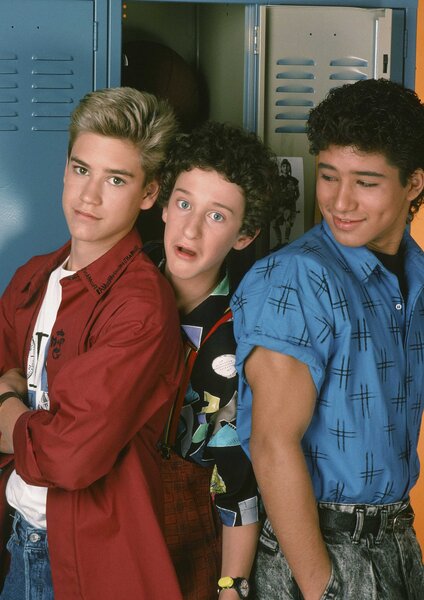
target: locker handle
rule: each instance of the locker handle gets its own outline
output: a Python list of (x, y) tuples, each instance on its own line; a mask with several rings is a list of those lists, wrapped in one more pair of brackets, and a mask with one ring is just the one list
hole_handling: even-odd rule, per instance
[(386, 74), (387, 74), (388, 70), (388, 63), (389, 61), (388, 54), (383, 54), (383, 73)]

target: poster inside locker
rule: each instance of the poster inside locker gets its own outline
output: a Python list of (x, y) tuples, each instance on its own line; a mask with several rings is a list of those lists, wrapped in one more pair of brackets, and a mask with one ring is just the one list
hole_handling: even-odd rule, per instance
[(280, 187), (280, 199), (275, 210), (275, 217), (271, 223), (270, 234), (270, 249), (275, 250), (284, 245), (297, 238), (304, 233), (304, 182), (303, 161), (303, 157), (281, 157), (277, 158), (279, 169), (281, 186)]

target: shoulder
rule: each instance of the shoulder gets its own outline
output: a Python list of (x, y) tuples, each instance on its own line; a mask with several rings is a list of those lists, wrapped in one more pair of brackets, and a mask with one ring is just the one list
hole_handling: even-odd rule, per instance
[(348, 271), (348, 267), (343, 262), (342, 258), (329, 245), (323, 233), (322, 228), (318, 225), (295, 241), (277, 251), (266, 256), (255, 263), (251, 268), (243, 280), (243, 287), (247, 293), (257, 287), (279, 287), (291, 281), (304, 281), (318, 273), (329, 278), (336, 276), (338, 272)]
[(40, 255), (35, 255), (17, 269), (9, 283), (7, 290), (13, 289), (24, 290), (30, 285), (40, 283), (45, 278), (62, 262), (69, 256), (70, 246), (69, 242), (53, 252)]
[(142, 249), (143, 253), (147, 255), (153, 263), (158, 267), (164, 258), (165, 258), (163, 242), (159, 241), (149, 241), (144, 243)]
[(136, 306), (137, 304), (150, 305), (156, 312), (172, 310), (176, 310), (175, 297), (172, 289), (169, 283), (159, 270), (145, 253), (140, 252), (128, 266), (125, 272), (116, 282), (111, 290), (113, 298), (117, 296)]
[(352, 275), (348, 265), (343, 262), (343, 258), (324, 236), (320, 227), (316, 227), (293, 243), (255, 263), (232, 297), (231, 306), (234, 316), (236, 337), (238, 341), (240, 329), (254, 331), (260, 322), (266, 325), (271, 335), (279, 321), (302, 323), (306, 317), (309, 322), (324, 320), (330, 323), (334, 318), (333, 302), (346, 288), (350, 288)]
[(171, 359), (177, 343), (181, 342), (179, 318), (174, 295), (170, 285), (153, 264), (145, 255), (139, 254), (131, 263), (97, 304), (91, 334), (91, 340), (98, 340), (102, 335), (104, 339), (113, 339), (114, 345), (120, 345), (131, 344), (134, 351), (136, 344), (149, 345), (152, 351), (160, 344), (168, 344), (168, 351)]
[(70, 241), (52, 252), (40, 255), (36, 255), (31, 258), (16, 271), (20, 274), (27, 273), (31, 274), (37, 271), (47, 269), (52, 270), (67, 258), (70, 252)]
[(411, 235), (407, 230), (406, 230), (403, 238), (403, 242), (405, 246), (407, 261), (412, 260), (416, 261), (421, 264), (424, 264), (424, 251), (421, 247)]

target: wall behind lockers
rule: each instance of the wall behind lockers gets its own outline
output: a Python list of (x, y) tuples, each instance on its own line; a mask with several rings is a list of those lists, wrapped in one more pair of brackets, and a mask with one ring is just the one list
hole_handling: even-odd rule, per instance
[[(421, 435), (419, 447), (419, 451), (421, 464), (421, 476), (411, 495), (416, 517), (415, 527), (422, 547), (424, 550), (424, 427), (422, 424), (421, 431)], [(415, 89), (424, 102), (424, 0), (420, 0), (418, 6), (417, 54), (416, 67), (416, 84)], [(412, 225), (412, 234), (424, 250), (424, 207), (421, 211), (415, 218)]]

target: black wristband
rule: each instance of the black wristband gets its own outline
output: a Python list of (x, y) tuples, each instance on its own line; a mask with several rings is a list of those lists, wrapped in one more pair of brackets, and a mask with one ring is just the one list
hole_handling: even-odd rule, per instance
[(8, 399), (12, 397), (14, 397), (20, 400), (21, 401), (23, 401), (21, 395), (16, 392), (11, 391), (0, 394), (0, 408), (4, 402)]

